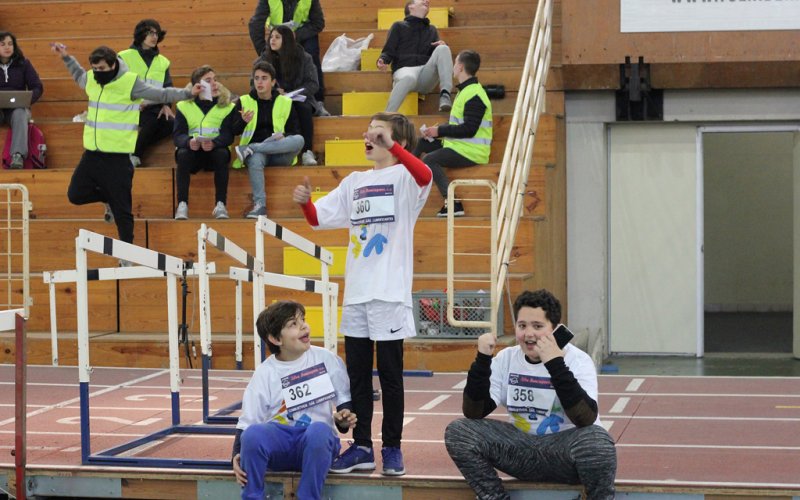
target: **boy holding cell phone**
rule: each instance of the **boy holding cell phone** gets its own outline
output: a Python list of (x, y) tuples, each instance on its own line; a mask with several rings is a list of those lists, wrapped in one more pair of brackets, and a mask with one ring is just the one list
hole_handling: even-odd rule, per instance
[[(524, 291), (517, 299), (513, 307), (517, 345), (502, 350), (492, 358), (497, 339), (492, 332), (478, 338), (478, 354), (469, 371), (463, 397), (462, 409), (466, 418), (449, 423), (445, 433), (445, 443), (449, 454), (479, 498), (508, 498), (496, 469), (525, 481), (583, 484), (589, 499), (614, 498), (617, 459), (613, 440), (601, 425), (598, 416), (596, 369), (592, 360), (585, 352), (570, 344), (571, 334), (561, 322), (561, 305), (548, 290)], [(510, 422), (484, 418), (501, 405), (506, 406)]]

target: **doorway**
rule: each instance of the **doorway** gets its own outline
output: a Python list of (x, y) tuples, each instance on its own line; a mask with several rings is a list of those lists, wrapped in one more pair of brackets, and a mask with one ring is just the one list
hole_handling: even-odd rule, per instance
[(704, 334), (704, 350), (708, 353), (792, 353), (793, 336), (794, 256), (794, 153), (797, 136), (796, 129), (767, 129), (734, 127), (700, 128), (703, 198), (702, 202)]

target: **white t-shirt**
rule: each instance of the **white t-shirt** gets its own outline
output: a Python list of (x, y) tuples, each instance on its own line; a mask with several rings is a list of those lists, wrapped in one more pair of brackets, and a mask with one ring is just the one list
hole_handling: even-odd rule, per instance
[(360, 304), (374, 300), (403, 303), (408, 307), (412, 307), (411, 294), (413, 275), (413, 246), (414, 226), (430, 192), (431, 183), (420, 187), (405, 166), (398, 164), (384, 169), (353, 172), (344, 179), (339, 186), (315, 203), (319, 225), (314, 229), (350, 228), (349, 245), (346, 263), (344, 305)]
[(343, 361), (336, 355), (321, 347), (311, 346), (309, 350), (296, 360), (289, 362), (280, 361), (273, 354), (257, 367), (244, 393), (242, 401), (242, 410), (237, 425), (237, 429), (245, 430), (250, 425), (272, 421), (291, 426), (306, 426), (312, 422), (324, 422), (334, 428), (333, 412), (336, 406), (351, 401), (349, 381)]
[[(563, 431), (576, 427), (566, 415), (551, 383), (549, 373), (543, 363), (532, 364), (525, 360), (525, 355), (518, 345), (501, 350), (493, 359), (491, 366), (490, 395), (498, 407), (502, 405), (507, 408), (511, 423), (524, 432), (541, 435)], [(567, 343), (564, 349), (564, 362), (588, 396), (597, 401), (598, 391), (596, 370), (593, 361), (585, 352)], [(594, 424), (600, 425), (599, 416)]]

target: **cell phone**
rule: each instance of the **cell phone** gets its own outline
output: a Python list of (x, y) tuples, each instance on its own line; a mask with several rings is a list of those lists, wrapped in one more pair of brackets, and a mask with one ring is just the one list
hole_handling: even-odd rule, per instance
[(559, 348), (562, 349), (567, 345), (574, 336), (572, 332), (563, 324), (559, 324), (553, 331), (553, 335)]

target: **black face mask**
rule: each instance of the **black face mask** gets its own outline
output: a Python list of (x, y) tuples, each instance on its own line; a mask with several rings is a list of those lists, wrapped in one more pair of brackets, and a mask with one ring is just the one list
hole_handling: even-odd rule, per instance
[(112, 69), (107, 71), (99, 71), (93, 70), (93, 76), (96, 82), (101, 85), (105, 85), (111, 82), (118, 72), (116, 67)]

